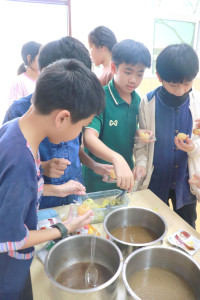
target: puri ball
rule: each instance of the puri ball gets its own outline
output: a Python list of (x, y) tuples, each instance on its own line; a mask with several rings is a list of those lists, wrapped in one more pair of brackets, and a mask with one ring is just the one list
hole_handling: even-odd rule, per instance
[(179, 133), (177, 136), (178, 139), (185, 141), (187, 136), (187, 135), (183, 133)]

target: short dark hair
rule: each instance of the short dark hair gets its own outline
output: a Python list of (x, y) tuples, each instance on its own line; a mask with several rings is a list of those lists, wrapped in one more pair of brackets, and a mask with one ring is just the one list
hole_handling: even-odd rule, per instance
[(62, 38), (61, 39), (50, 42), (43, 46), (41, 50), (40, 49), (39, 57), (38, 61), (40, 70), (41, 70), (46, 67), (50, 64), (60, 59), (73, 59), (73, 58), (78, 60), (82, 62), (85, 66), (91, 69), (91, 61), (90, 57), (89, 52), (82, 42), (81, 42), (75, 38), (67, 36)]
[[(41, 47), (41, 44), (34, 41), (29, 41), (22, 46), (21, 53), (22, 58), (23, 62), (20, 66), (17, 71), (17, 75), (19, 75), (25, 72), (26, 72), (26, 66), (32, 65), (31, 64), (35, 59), (35, 58), (38, 54)], [(27, 56), (30, 55), (30, 61), (28, 61)]]
[(149, 51), (146, 46), (139, 42), (137, 42), (131, 39), (125, 39), (115, 45), (112, 50), (112, 61), (115, 63), (116, 67), (123, 63), (135, 65), (138, 64), (142, 64), (146, 67), (150, 68), (151, 64), (151, 56)]
[(113, 47), (117, 42), (117, 40), (115, 34), (108, 28), (104, 26), (98, 26), (89, 33), (88, 37), (89, 43), (91, 43), (95, 45), (98, 48), (102, 46), (106, 46), (111, 53)]
[(176, 44), (168, 46), (161, 51), (157, 58), (156, 63), (156, 69), (158, 73), (162, 80), (169, 82), (178, 83), (182, 83), (186, 80), (187, 81), (192, 81), (196, 76), (199, 70), (199, 62), (198, 57), (196, 53), (192, 47), (187, 44), (184, 43), (180, 44)]
[(38, 112), (44, 115), (50, 114), (53, 111), (59, 109), (65, 109), (70, 111), (72, 120), (75, 123), (88, 117), (93, 114), (100, 114), (104, 108), (105, 104), (105, 96), (103, 88), (102, 88), (99, 80), (93, 72), (83, 65), (80, 61), (73, 59), (62, 59), (46, 67), (40, 74), (36, 84), (36, 88), (33, 96), (32, 101)]

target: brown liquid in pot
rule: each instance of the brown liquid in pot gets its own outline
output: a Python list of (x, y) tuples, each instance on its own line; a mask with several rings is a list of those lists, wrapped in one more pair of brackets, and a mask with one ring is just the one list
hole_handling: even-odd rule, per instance
[(187, 282), (183, 278), (176, 274), (168, 270), (160, 268), (153, 267), (151, 268), (145, 269), (136, 272), (132, 275), (128, 281), (129, 284), (134, 293), (143, 300), (197, 300), (192, 290)]
[[(84, 289), (93, 288), (93, 286), (86, 286), (85, 281), (85, 273), (90, 263), (91, 262), (81, 262), (72, 265), (65, 269), (60, 273), (58, 275), (56, 279), (57, 282), (66, 287), (74, 289)], [(93, 263), (97, 269), (98, 273), (98, 279), (96, 285), (97, 286), (101, 285), (109, 280), (113, 275), (110, 271), (109, 269), (102, 265), (97, 263)]]
[(158, 235), (153, 232), (145, 227), (128, 225), (129, 226), (125, 226), (117, 228), (111, 231), (111, 234), (116, 238), (122, 241), (130, 243), (148, 243), (158, 239)]

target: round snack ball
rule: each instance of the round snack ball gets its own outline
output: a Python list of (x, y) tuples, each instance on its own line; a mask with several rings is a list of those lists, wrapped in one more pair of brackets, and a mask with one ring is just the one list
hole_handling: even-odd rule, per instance
[(194, 130), (193, 128), (193, 134), (196, 135), (200, 135), (200, 129), (199, 128), (195, 128)]
[(148, 132), (143, 132), (142, 130), (139, 134), (139, 138), (140, 136), (141, 140), (146, 141), (148, 141), (150, 136)]
[(83, 215), (88, 211), (92, 209), (87, 205), (87, 204), (83, 204), (79, 206), (77, 210), (78, 215)]
[(109, 176), (113, 179), (116, 179), (116, 175), (114, 169), (111, 169), (110, 174), (109, 172)]
[(177, 136), (177, 138), (184, 141), (185, 140), (186, 140), (187, 135), (183, 133), (179, 133)]

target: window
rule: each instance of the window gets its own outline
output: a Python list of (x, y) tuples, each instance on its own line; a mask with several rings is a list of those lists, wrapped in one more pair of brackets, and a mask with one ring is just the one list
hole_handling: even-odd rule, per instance
[[(1, 99), (0, 122), (1, 122), (6, 110), (8, 106), (8, 93), (11, 81), (17, 74), (17, 69), (22, 62), (21, 53), (21, 48), (24, 43), (32, 40), (44, 44), (48, 42), (62, 37), (68, 35), (68, 7), (66, 4), (67, 1), (55, 1), (51, 0), (45, 1), (28, 1), (0, 1), (0, 17), (1, 39), (0, 55), (1, 63), (1, 68), (0, 79), (2, 84), (1, 87)], [(58, 6), (54, 3), (60, 4)], [(65, 5), (60, 5), (65, 3)]]
[(186, 43), (190, 45), (195, 49), (196, 47), (196, 41), (195, 36), (197, 24), (196, 22), (192, 21), (175, 20), (163, 19), (155, 18), (154, 31), (153, 52), (153, 57), (152, 70), (154, 74), (155, 72), (155, 62), (158, 55), (162, 49), (171, 44)]

